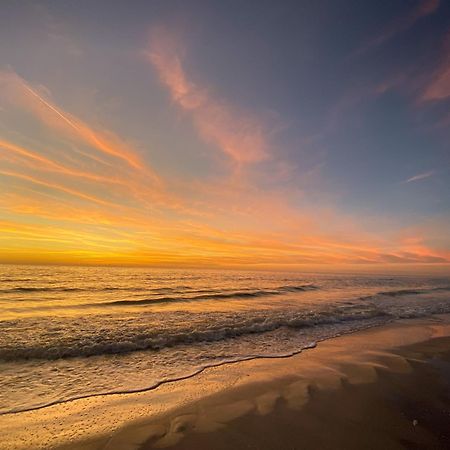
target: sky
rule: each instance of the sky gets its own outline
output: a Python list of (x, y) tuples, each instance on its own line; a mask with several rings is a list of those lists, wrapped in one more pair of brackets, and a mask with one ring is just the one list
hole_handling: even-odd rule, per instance
[(450, 273), (450, 2), (442, 0), (400, 0), (363, 2), (356, 0), (234, 1), (205, 0), (109, 1), (3, 1), (0, 28), (0, 263), (100, 264), (216, 268)]

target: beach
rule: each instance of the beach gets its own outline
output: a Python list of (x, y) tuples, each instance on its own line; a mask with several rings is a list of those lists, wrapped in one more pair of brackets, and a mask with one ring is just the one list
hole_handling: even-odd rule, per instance
[[(287, 397), (276, 394), (262, 394), (254, 407), (246, 414), (211, 432), (194, 429), (197, 422), (190, 423), (186, 413), (186, 427), (192, 427), (178, 443), (169, 447), (175, 450), (213, 449), (263, 449), (267, 450), (284, 449), (402, 449), (406, 448), (445, 449), (450, 447), (450, 337), (432, 339), (390, 351), (374, 352), (372, 361), (358, 362), (342, 362), (339, 368), (340, 382), (334, 383), (331, 377), (323, 383), (320, 373), (310, 379), (305, 393), (302, 382), (287, 383), (281, 390)], [(144, 449), (161, 448), (161, 442), (154, 438), (140, 448)]]
[(450, 0), (357, 1), (266, 0), (0, 1), (0, 193), (0, 450), (331, 450), (450, 449), (450, 10)]
[(165, 383), (154, 389), (133, 394), (102, 395), (66, 402), (35, 410), (0, 416), (1, 449), (101, 449), (144, 450), (154, 448), (193, 449), (360, 448), (448, 448), (450, 424), (450, 315), (441, 315), (430, 318), (406, 319), (326, 340), (294, 356), (275, 358), (261, 358), (211, 367), (183, 380)]

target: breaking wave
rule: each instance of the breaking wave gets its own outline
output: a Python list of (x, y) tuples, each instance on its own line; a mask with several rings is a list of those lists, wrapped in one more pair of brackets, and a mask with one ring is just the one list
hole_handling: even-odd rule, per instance
[(73, 323), (70, 330), (65, 334), (49, 332), (34, 342), (24, 341), (13, 343), (6, 341), (0, 348), (0, 360), (9, 361), (32, 359), (53, 360), (57, 359), (112, 354), (119, 354), (145, 350), (158, 350), (179, 345), (190, 345), (203, 342), (212, 342), (241, 337), (247, 335), (264, 333), (282, 328), (291, 329), (299, 329), (328, 324), (337, 324), (343, 322), (368, 320), (388, 316), (383, 311), (370, 307), (347, 306), (334, 309), (330, 311), (314, 312), (284, 311), (260, 312), (256, 314), (236, 314), (232, 316), (220, 317), (206, 315), (203, 321), (190, 324), (188, 322), (181, 326), (176, 326), (176, 319), (173, 326), (156, 322), (148, 323), (146, 330), (142, 323), (129, 325), (127, 329), (117, 327), (92, 329), (88, 324), (76, 335), (71, 330), (80, 330), (82, 323)]

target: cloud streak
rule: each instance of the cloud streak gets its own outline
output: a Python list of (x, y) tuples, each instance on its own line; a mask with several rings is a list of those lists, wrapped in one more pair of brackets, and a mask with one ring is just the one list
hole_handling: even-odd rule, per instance
[(442, 55), (436, 69), (432, 75), (428, 83), (425, 87), (422, 94), (422, 101), (439, 101), (448, 99), (450, 96), (450, 32), (448, 32), (444, 39), (442, 46), (441, 55)]
[(429, 177), (433, 176), (436, 172), (433, 170), (418, 174), (407, 179), (402, 182), (405, 183), (409, 183), (418, 181), (429, 178)]
[(266, 131), (267, 124), (257, 115), (246, 112), (224, 100), (219, 98), (209, 89), (198, 85), (189, 78), (183, 66), (183, 58), (184, 52), (179, 41), (176, 36), (163, 27), (152, 30), (150, 45), (146, 55), (157, 71), (161, 81), (168, 89), (174, 103), (190, 115), (199, 134), (206, 141), (214, 145), (239, 165), (258, 162), (269, 157), (269, 138)]
[(97, 151), (105, 155), (117, 158), (131, 167), (135, 169), (143, 169), (144, 165), (136, 152), (125, 142), (112, 133), (105, 131), (96, 130), (85, 123), (59, 108), (41, 95), (34, 89), (22, 78), (13, 72), (0, 72), (0, 83), (17, 104), (18, 100), (25, 107), (32, 110), (39, 117), (52, 127), (59, 128), (63, 127)]
[(367, 52), (374, 50), (392, 39), (399, 34), (407, 30), (416, 24), (420, 19), (436, 12), (440, 5), (440, 0), (419, 0), (416, 6), (413, 8), (406, 14), (394, 20), (382, 30), (382, 32), (355, 51), (352, 55), (354, 57), (359, 56)]
[(2, 150), (17, 154), (38, 164), (34, 166), (43, 170), (56, 172), (62, 174), (105, 183), (122, 184), (120, 180), (111, 178), (86, 171), (78, 170), (60, 164), (34, 151), (14, 144), (14, 143), (3, 140), (0, 139), (0, 158)]

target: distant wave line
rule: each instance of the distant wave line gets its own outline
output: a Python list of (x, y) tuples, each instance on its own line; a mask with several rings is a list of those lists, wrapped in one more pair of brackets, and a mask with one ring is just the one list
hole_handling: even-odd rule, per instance
[(411, 295), (418, 295), (436, 292), (443, 292), (450, 291), (450, 286), (441, 286), (439, 287), (428, 288), (418, 289), (403, 289), (387, 291), (383, 291), (367, 296), (361, 298), (364, 299), (372, 299), (377, 296), (384, 296), (393, 297)]
[(265, 296), (278, 295), (290, 292), (297, 292), (321, 289), (313, 285), (303, 285), (301, 286), (284, 286), (279, 288), (255, 290), (244, 290), (227, 292), (225, 291), (215, 293), (198, 295), (186, 297), (166, 297), (151, 299), (129, 300), (120, 300), (108, 302), (102, 302), (101, 305), (109, 306), (126, 305), (142, 305), (177, 302), (187, 302), (199, 300), (221, 299), (238, 298), (248, 298)]
[[(98, 288), (90, 287), (77, 287), (51, 286), (39, 287), (31, 286), (29, 287), (16, 287), (4, 289), (0, 289), (0, 293), (6, 293), (47, 292), (102, 292), (115, 291), (148, 292), (162, 293), (167, 292), (181, 292), (202, 293), (211, 294), (211, 298), (231, 297), (235, 295), (240, 296), (249, 296), (258, 295), (258, 292), (266, 292), (265, 290), (259, 290), (250, 288), (239, 291), (232, 289), (223, 289), (219, 290), (211, 289), (198, 289), (188, 286), (166, 287), (151, 288), (149, 287), (118, 287), (114, 286)], [(301, 286), (284, 286), (270, 290), (267, 290), (267, 295), (275, 295), (280, 292), (297, 291), (320, 289), (316, 286), (310, 285), (303, 285)], [(136, 301), (119, 300), (121, 301), (106, 302), (100, 303), (104, 305), (113, 304), (132, 304)], [(173, 298), (156, 298), (155, 301), (163, 301), (177, 300), (178, 296)], [(180, 300), (200, 299), (204, 296), (201, 295), (189, 298), (179, 297)], [(142, 302), (140, 300), (135, 302)]]

